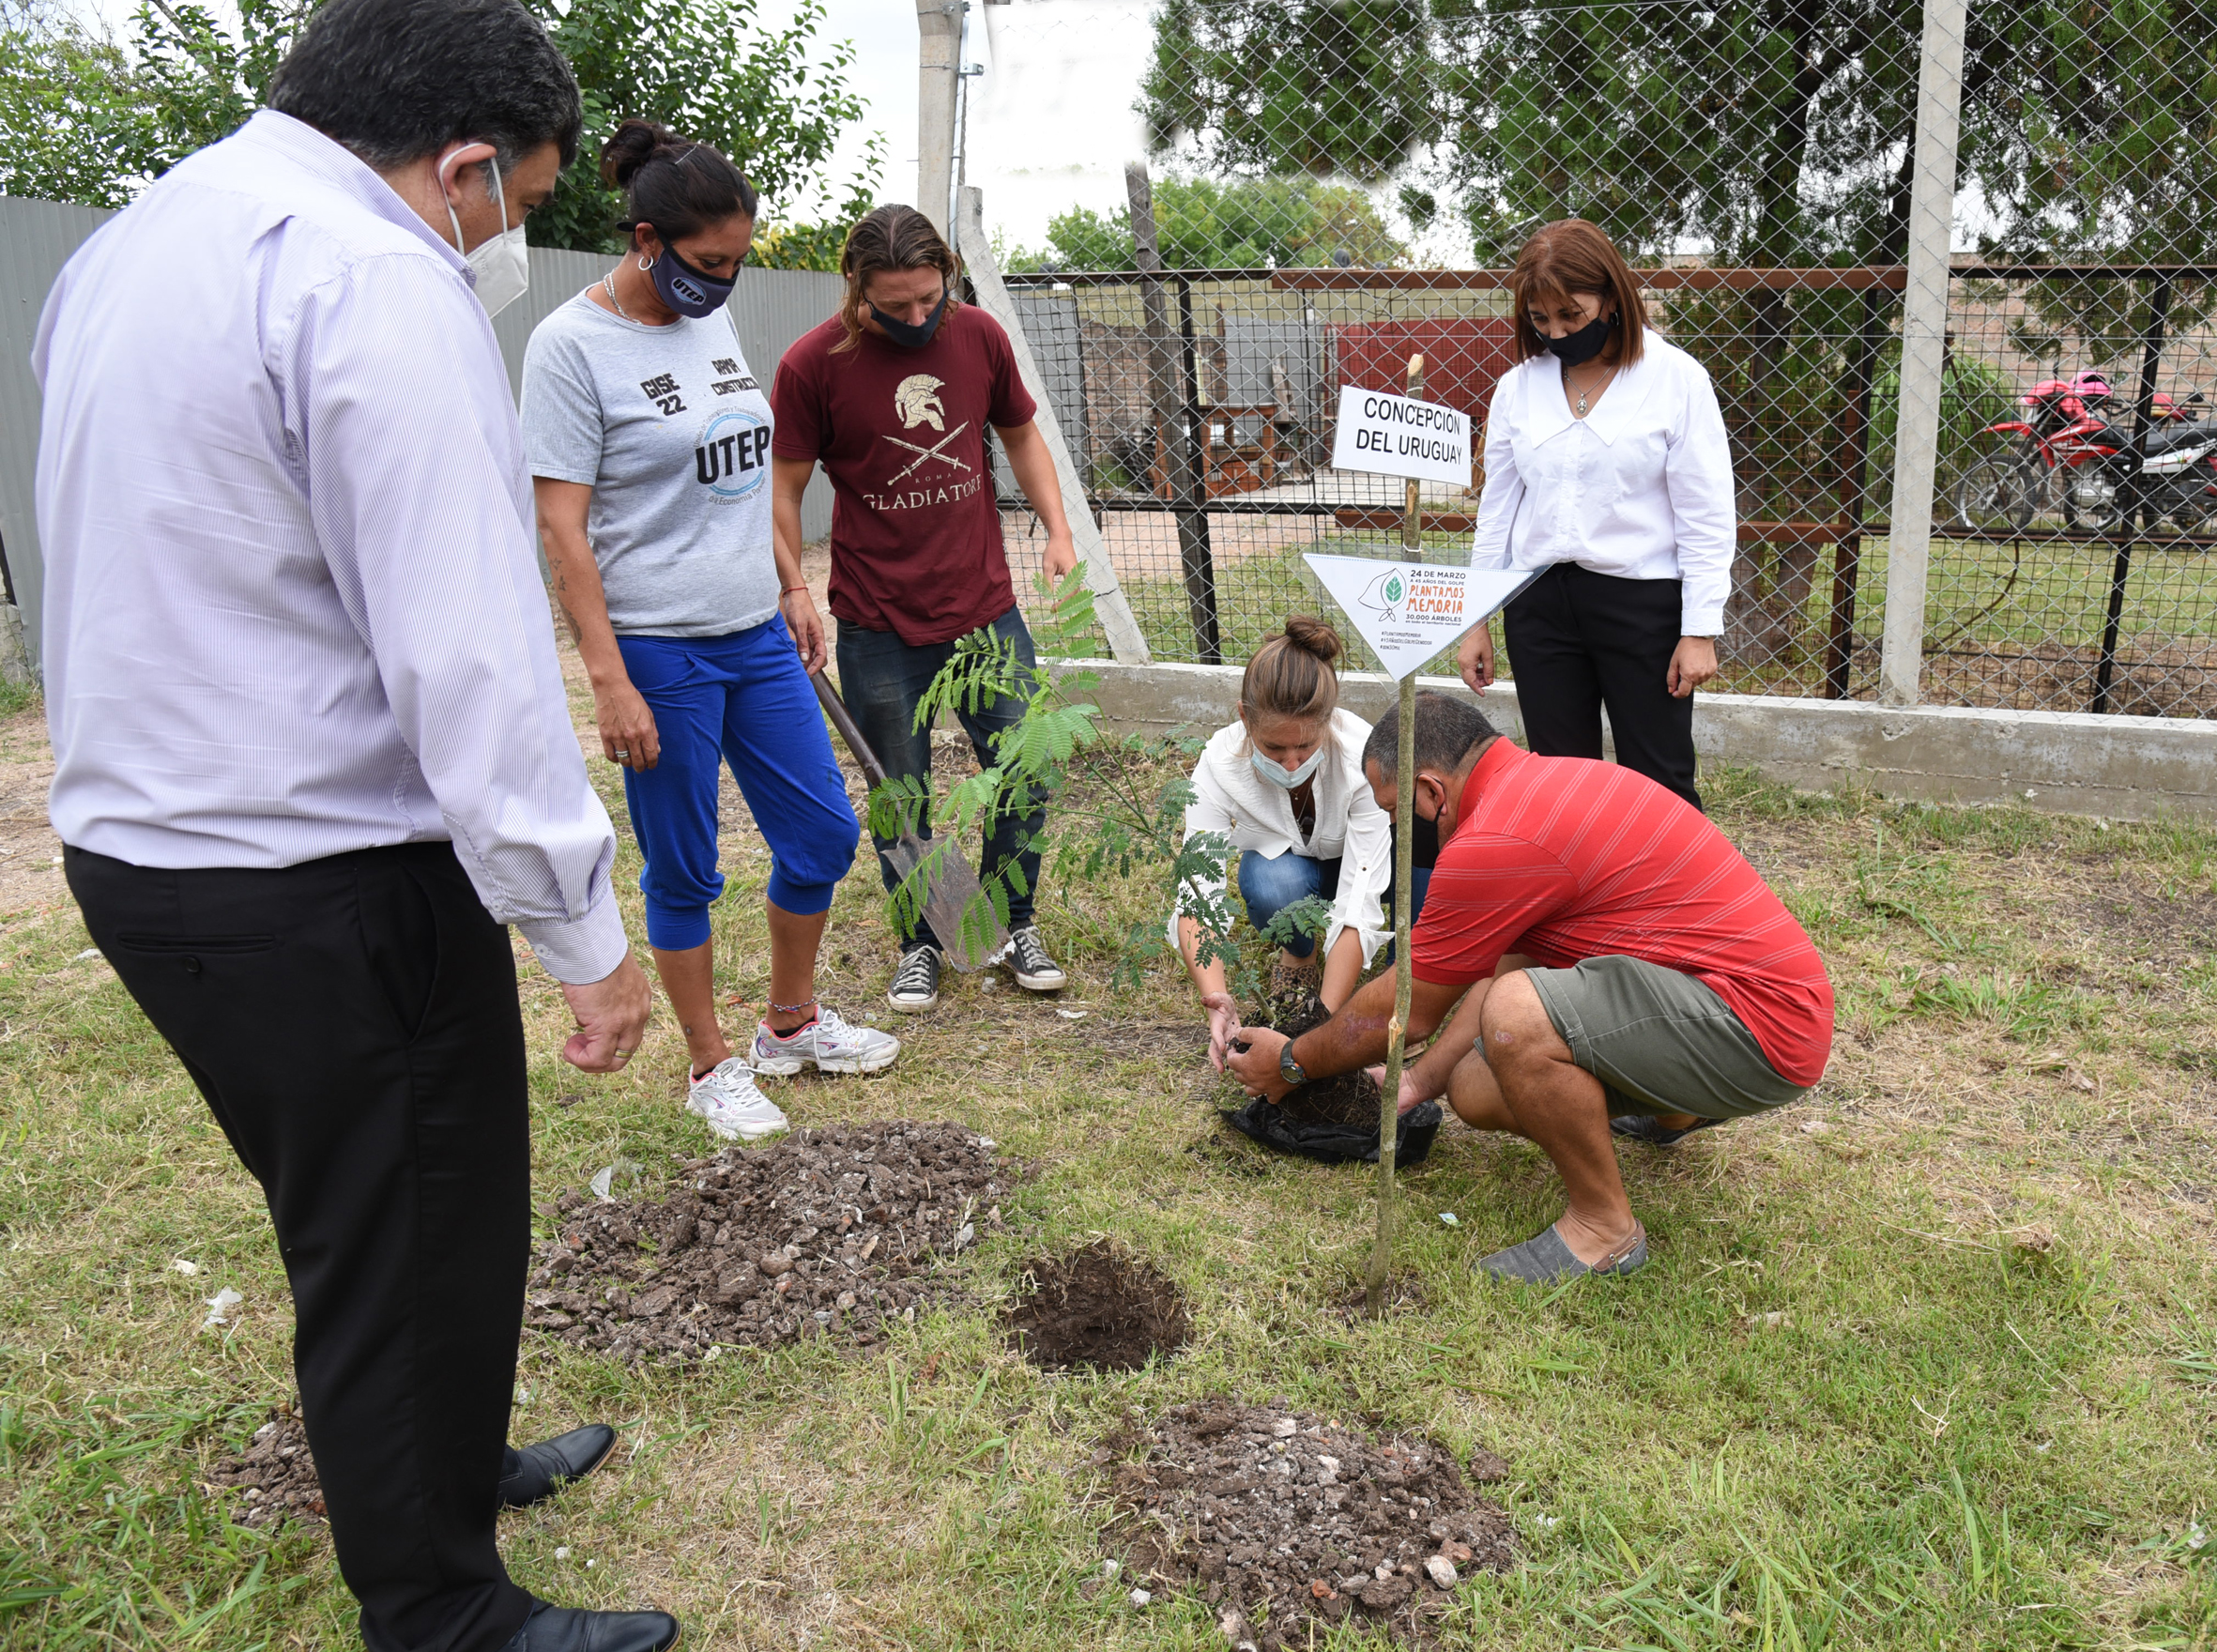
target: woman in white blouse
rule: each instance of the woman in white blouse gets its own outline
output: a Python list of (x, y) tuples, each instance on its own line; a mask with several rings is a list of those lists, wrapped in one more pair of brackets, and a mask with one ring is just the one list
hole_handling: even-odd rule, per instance
[[(1484, 445), (1486, 473), (1471, 566), (1540, 571), (1504, 611), (1505, 636), (1529, 749), (1545, 756), (1602, 757), (1601, 711), (1605, 705), (1618, 761), (1674, 790), (1698, 808), (1690, 696), (1714, 676), (1735, 536), (1734, 488), (1726, 431), (1707, 373), (1694, 359), (1647, 328), (1639, 286), (1620, 252), (1595, 224), (1572, 218), (1545, 226), (1521, 250), (1510, 280), (1520, 361), (1496, 384)], [(1484, 626), (1466, 635), (1458, 657), (1465, 682), (1482, 691), (1495, 676), (1491, 638)]]
[[(1237, 880), (1249, 922), (1261, 930), (1294, 901), (1312, 895), (1330, 902), (1319, 992), (1326, 1008), (1336, 1010), (1352, 991), (1368, 959), (1389, 937), (1384, 904), (1392, 873), (1391, 821), (1375, 801), (1363, 772), (1361, 754), (1371, 726), (1338, 707), (1335, 664), (1344, 650), (1333, 627), (1314, 618), (1294, 617), (1250, 659), (1243, 678), (1240, 718), (1212, 736), (1191, 777), (1195, 794), (1185, 812), (1185, 838), (1203, 832), (1222, 834), (1239, 852)], [(1241, 1024), (1221, 958), (1200, 962), (1200, 926), (1193, 917), (1172, 913), (1171, 931), (1210, 1018), (1212, 1061), (1221, 1071), (1228, 1041)], [(1314, 971), (1317, 941), (1303, 934), (1285, 942), (1279, 963), (1293, 972)], [(1426, 876), (1413, 876), (1413, 906), (1421, 900)]]

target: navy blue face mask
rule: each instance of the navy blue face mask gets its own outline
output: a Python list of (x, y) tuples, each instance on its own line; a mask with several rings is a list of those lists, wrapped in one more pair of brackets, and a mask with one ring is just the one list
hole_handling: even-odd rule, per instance
[(717, 280), (689, 266), (667, 242), (649, 270), (659, 297), (668, 308), (689, 318), (703, 319), (724, 307), (734, 290), (736, 280)]
[(887, 314), (873, 304), (870, 313), (877, 323), (894, 342), (912, 349), (920, 349), (930, 343), (940, 326), (952, 296), (950, 288), (944, 291), (939, 303), (922, 323), (912, 324), (902, 322)]

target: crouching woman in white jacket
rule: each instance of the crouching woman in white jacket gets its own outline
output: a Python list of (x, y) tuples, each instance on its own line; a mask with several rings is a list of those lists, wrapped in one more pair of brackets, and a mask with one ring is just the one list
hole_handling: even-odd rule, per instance
[[(1345, 651), (1334, 628), (1314, 618), (1294, 617), (1249, 660), (1243, 681), (1239, 720), (1214, 734), (1191, 776), (1195, 794), (1185, 812), (1185, 835), (1218, 832), (1239, 851), (1237, 880), (1249, 922), (1260, 930), (1295, 901), (1313, 895), (1331, 903), (1323, 941), (1320, 997), (1334, 1011), (1353, 989), (1368, 961), (1390, 937), (1384, 912), (1392, 872), (1391, 820), (1375, 803), (1360, 760), (1370, 725), (1338, 707), (1336, 663)], [(1193, 917), (1172, 913), (1171, 931), (1210, 1018), (1212, 1062), (1221, 1071), (1228, 1041), (1241, 1025), (1221, 958), (1200, 962), (1200, 925)], [(1318, 942), (1303, 934), (1285, 946), (1279, 963), (1293, 971), (1315, 971)]]

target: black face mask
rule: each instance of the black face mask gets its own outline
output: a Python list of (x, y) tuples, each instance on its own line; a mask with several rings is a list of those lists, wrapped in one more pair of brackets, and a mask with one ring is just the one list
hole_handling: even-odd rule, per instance
[(1617, 325), (1617, 316), (1612, 315), (1605, 318), (1598, 317), (1584, 327), (1561, 338), (1548, 339), (1548, 348), (1567, 366), (1579, 366), (1598, 356), (1604, 347)]
[(952, 296), (951, 288), (942, 292), (942, 298), (925, 321), (919, 324), (905, 323), (887, 314), (873, 304), (870, 308), (871, 316), (893, 341), (908, 348), (919, 349), (929, 344), (938, 330)]

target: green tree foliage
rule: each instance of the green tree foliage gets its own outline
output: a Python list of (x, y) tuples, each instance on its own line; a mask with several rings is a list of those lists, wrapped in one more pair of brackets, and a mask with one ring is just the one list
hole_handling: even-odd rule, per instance
[[(1532, 0), (1170, 0), (1161, 8), (1142, 105), (1160, 152), (1194, 154), (1211, 173), (1252, 176), (1300, 173), (1410, 179), (1413, 194), (1458, 202), (1481, 263), (1500, 262), (1538, 223), (1573, 213), (1594, 219), (1637, 256), (1699, 250), (1724, 263), (1817, 264), (1901, 256), (1921, 11), (1914, 0), (1724, 0), (1698, 7), (1654, 0), (1532, 4)], [(2217, 83), (2208, 69), (2217, 43), (2217, 7), (2209, 0), (2145, 0), (2137, 6), (2028, 7), (2009, 0), (1973, 0), (1966, 45), (1961, 172), (1995, 222), (1990, 249), (2014, 256), (2204, 259), (2217, 222)]]
[[(764, 197), (764, 263), (799, 268), (833, 268), (847, 225), (869, 206), (881, 163), (882, 141), (873, 141), (862, 176), (837, 199), (821, 188), (821, 174), (841, 133), (865, 112), (848, 79), (854, 49), (841, 42), (819, 66), (807, 61), (825, 14), (821, 0), (806, 0), (784, 30), (759, 27), (759, 0), (731, 0), (712, 8), (673, 0), (530, 0), (578, 72), (587, 114), (579, 161), (562, 176), (556, 197), (528, 221), (533, 243), (603, 252), (619, 250), (620, 197), (599, 181), (598, 149), (623, 118), (645, 115), (724, 150), (748, 172)], [(0, 0), (0, 185), (6, 191), (117, 207), (183, 157), (236, 130), (260, 104), (278, 64), (318, 0), (237, 0), (236, 32), (188, 0), (150, 0), (136, 13), (129, 50), (90, 33), (67, 13), (32, 0)], [(824, 223), (790, 222), (797, 207), (824, 215)]]
[[(1158, 242), (1163, 262), (1170, 268), (1211, 268), (1321, 266), (1343, 251), (1353, 265), (1388, 268), (1404, 260), (1408, 249), (1393, 237), (1364, 190), (1308, 176), (1225, 183), (1211, 179), (1161, 179), (1154, 187)], [(1126, 269), (1137, 268), (1128, 210), (1108, 216), (1078, 206), (1049, 221), (1047, 251), (1010, 254), (1011, 268)]]
[(44, 7), (11, 3), (0, 8), (0, 193), (75, 202), (92, 206), (119, 207), (129, 200), (130, 158), (146, 142), (146, 114), (130, 100), (104, 95), (109, 87), (130, 74), (129, 61), (116, 43), (88, 33), (72, 19), (54, 14)]
[(846, 226), (870, 207), (881, 162), (882, 144), (873, 144), (864, 174), (838, 201), (823, 199), (820, 176), (841, 133), (866, 111), (847, 77), (855, 54), (851, 41), (835, 44), (820, 67), (806, 61), (825, 14), (821, 0), (806, 0), (782, 31), (762, 26), (759, 0), (730, 0), (706, 7), (690, 0), (528, 0), (547, 18), (557, 43), (572, 62), (584, 91), (586, 134), (578, 161), (564, 174), (554, 200), (531, 217), (531, 240), (540, 244), (609, 252), (621, 249), (620, 195), (600, 182), (598, 151), (623, 118), (647, 117), (725, 152), (748, 174), (763, 197), (765, 220), (788, 217), (801, 206), (826, 212), (832, 236), (799, 237), (793, 252), (813, 261), (796, 267), (823, 268), (821, 243), (831, 237), (833, 261)]

